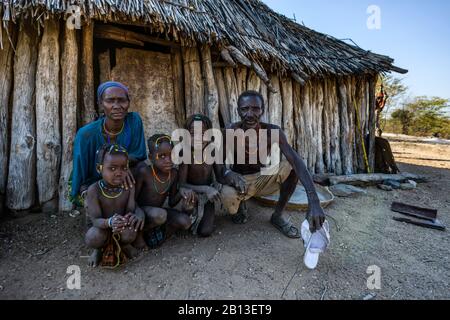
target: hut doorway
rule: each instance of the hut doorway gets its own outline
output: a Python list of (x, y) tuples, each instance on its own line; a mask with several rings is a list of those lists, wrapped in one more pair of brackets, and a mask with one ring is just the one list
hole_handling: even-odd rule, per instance
[[(179, 79), (183, 79), (183, 74), (173, 68), (178, 53), (176, 49), (158, 44), (147, 43), (141, 46), (109, 39), (105, 39), (105, 33), (101, 32), (102, 37), (95, 42), (96, 50), (96, 82), (100, 83), (109, 80), (122, 82), (130, 88), (130, 111), (138, 112), (143, 120), (146, 139), (155, 133), (165, 133), (170, 135), (178, 127), (176, 112), (178, 108), (176, 97), (181, 96), (177, 94)], [(102, 115), (102, 110), (97, 111)]]

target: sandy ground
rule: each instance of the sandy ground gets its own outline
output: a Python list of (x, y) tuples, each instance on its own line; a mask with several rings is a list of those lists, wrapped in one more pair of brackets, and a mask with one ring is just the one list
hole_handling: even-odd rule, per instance
[[(393, 221), (394, 213), (388, 209), (394, 200), (439, 209), (439, 219), (450, 227), (450, 146), (401, 142), (393, 142), (392, 146), (401, 170), (425, 175), (430, 179), (430, 183), (420, 184), (417, 190), (385, 192), (372, 187), (367, 189), (367, 194), (352, 198), (339, 198), (326, 210), (336, 221), (330, 220), (332, 241), (329, 251), (321, 256), (318, 268), (311, 272), (302, 263), (302, 245), (300, 240), (289, 240), (268, 223), (272, 209), (262, 207), (254, 202), (250, 202), (251, 220), (245, 225), (234, 225), (227, 216), (218, 218), (216, 231), (211, 238), (202, 239), (189, 235), (179, 235), (169, 240), (162, 248), (148, 252), (141, 260), (119, 271), (91, 269), (86, 266), (87, 251), (83, 244), (83, 221), (82, 217), (54, 216), (35, 214), (23, 218), (5, 221), (0, 224), (0, 299), (308, 299), (361, 299), (371, 292), (376, 294), (375, 299), (450, 299), (450, 244), (448, 232), (436, 231)], [(67, 267), (76, 264), (81, 267), (81, 290), (69, 290), (66, 285), (68, 277)], [(381, 290), (367, 289), (367, 267), (377, 265), (381, 271)], [(304, 217), (304, 213), (290, 212), (293, 220), (299, 224)]]

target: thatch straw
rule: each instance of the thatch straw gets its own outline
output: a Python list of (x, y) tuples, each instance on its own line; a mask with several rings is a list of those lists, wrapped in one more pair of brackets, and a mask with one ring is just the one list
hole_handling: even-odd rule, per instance
[(71, 4), (79, 5), (84, 19), (95, 19), (107, 22), (123, 22), (144, 24), (153, 32), (162, 33), (180, 40), (183, 45), (188, 46), (197, 43), (216, 44), (221, 48), (227, 45), (232, 45), (240, 50), (244, 55), (255, 63), (267, 66), (273, 71), (283, 74), (295, 73), (305, 78), (330, 75), (339, 75), (396, 71), (402, 73), (407, 71), (393, 66), (393, 59), (372, 53), (329, 36), (314, 31), (272, 11), (268, 6), (257, 0), (95, 0), (91, 1), (83, 0), (76, 1), (58, 0), (0, 0), (0, 21), (5, 24), (29, 17), (35, 19), (41, 24), (42, 20), (54, 16), (67, 18), (65, 12)]

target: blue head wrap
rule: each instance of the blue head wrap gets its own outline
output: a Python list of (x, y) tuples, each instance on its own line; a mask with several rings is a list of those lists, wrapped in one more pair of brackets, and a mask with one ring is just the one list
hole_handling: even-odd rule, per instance
[(97, 99), (100, 101), (104, 92), (106, 91), (106, 89), (113, 87), (122, 88), (126, 93), (129, 100), (129, 89), (123, 84), (119, 82), (112, 81), (108, 81), (99, 85), (98, 89), (97, 90)]

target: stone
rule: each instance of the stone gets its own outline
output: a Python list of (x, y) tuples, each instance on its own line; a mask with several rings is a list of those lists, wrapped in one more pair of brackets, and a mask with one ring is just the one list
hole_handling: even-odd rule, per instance
[(403, 183), (400, 185), (400, 189), (403, 190), (412, 190), (416, 188), (416, 186), (408, 182), (409, 183)]
[(393, 188), (390, 186), (382, 184), (381, 184), (377, 186), (379, 189), (386, 191), (393, 191)]
[(336, 196), (341, 197), (348, 197), (359, 194), (365, 194), (368, 192), (367, 191), (361, 188), (350, 185), (341, 184), (337, 184), (337, 185), (332, 186), (328, 189)]
[(389, 186), (393, 188), (394, 189), (400, 189), (400, 187), (401, 183), (395, 180), (388, 179), (383, 181), (383, 185)]

